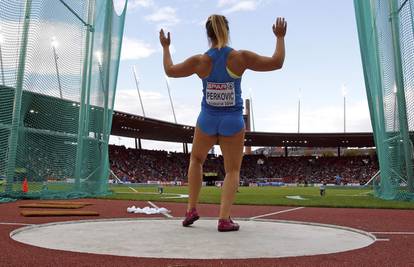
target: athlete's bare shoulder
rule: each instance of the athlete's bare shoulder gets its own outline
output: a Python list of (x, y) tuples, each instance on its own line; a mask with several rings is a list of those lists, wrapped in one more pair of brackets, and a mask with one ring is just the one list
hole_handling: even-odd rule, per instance
[(206, 54), (202, 54), (198, 55), (199, 57), (200, 63), (203, 64), (209, 64), (211, 62), (211, 58)]
[(242, 50), (238, 50), (234, 49), (230, 52), (229, 57), (232, 58), (236, 58), (241, 56), (241, 51), (244, 51)]
[(231, 71), (237, 75), (241, 76), (244, 72), (246, 68), (245, 67), (245, 62), (244, 62), (242, 50), (232, 50), (229, 55), (228, 60), (227, 66), (229, 67)]
[(198, 74), (200, 78), (204, 78), (208, 76), (212, 68), (212, 62), (210, 57), (206, 54), (200, 54), (199, 56), (198, 54), (199, 63), (198, 70)]

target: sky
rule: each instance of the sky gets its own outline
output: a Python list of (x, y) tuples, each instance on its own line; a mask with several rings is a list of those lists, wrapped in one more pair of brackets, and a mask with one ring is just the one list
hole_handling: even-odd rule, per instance
[[(136, 66), (146, 116), (167, 121), (174, 121), (168, 95), (162, 62), (162, 51), (157, 34), (161, 28), (171, 32), (172, 43), (171, 48), (174, 63), (178, 63), (195, 54), (202, 54), (209, 49), (204, 26), (206, 19), (212, 14), (223, 14), (229, 19), (231, 46), (235, 49), (251, 50), (262, 55), (272, 56), (276, 42), (271, 26), (279, 15), (285, 17), (288, 23), (285, 64), (281, 70), (270, 72), (260, 72), (246, 71), (242, 79), (242, 98), (252, 98), (255, 131), (296, 133), (298, 129), (298, 103), (299, 97), (301, 102), (301, 117), (300, 132), (306, 133), (323, 132), (344, 132), (344, 87), (346, 94), (346, 132), (372, 132), (365, 89), (353, 3), (352, 0), (193, 0), (130, 0), (126, 17), (122, 51), (115, 105), (116, 110), (142, 115), (132, 67)], [(185, 78), (170, 79), (170, 88), (178, 123), (194, 126), (199, 113), (202, 94), (201, 80), (195, 75)], [(143, 141), (143, 149), (162, 149), (174, 151), (182, 151), (182, 144)], [(133, 139), (114, 137), (109, 142), (134, 147)], [(116, 9), (121, 11), (125, 0), (114, 0)]]

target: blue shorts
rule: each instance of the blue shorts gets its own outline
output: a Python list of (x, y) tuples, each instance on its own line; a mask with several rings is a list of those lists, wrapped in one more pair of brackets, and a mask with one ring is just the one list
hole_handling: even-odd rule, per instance
[(222, 113), (218, 114), (210, 113), (202, 110), (199, 115), (197, 121), (197, 125), (205, 134), (210, 135), (232, 136), (241, 131), (245, 126), (243, 117), (242, 113), (236, 112), (238, 113)]

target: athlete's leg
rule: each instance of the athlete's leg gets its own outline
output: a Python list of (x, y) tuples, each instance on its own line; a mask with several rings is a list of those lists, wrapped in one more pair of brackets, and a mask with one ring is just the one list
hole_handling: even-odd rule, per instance
[(223, 155), (224, 161), (224, 166), (226, 174), (225, 177), (221, 195), (221, 201), (219, 219), (228, 219), (230, 215), (232, 205), (234, 201), (236, 192), (238, 188), (239, 184), (240, 176), (240, 171), (243, 155), (245, 132), (244, 127), (241, 131), (232, 136), (219, 136), (219, 142), (221, 150)]
[(196, 127), (194, 135), (192, 148), (189, 167), (188, 173), (189, 191), (188, 211), (191, 209), (196, 207), (202, 183), (202, 175), (203, 177), (202, 167), (208, 153), (212, 146), (217, 143), (217, 136), (211, 136), (206, 134), (199, 129), (199, 127)]

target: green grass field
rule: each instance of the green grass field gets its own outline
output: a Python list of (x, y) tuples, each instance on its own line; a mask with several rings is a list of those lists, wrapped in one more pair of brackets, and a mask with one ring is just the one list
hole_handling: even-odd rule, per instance
[[(74, 186), (73, 184), (57, 183), (55, 184), (48, 184), (47, 187), (50, 190), (60, 190), (64, 191), (67, 190), (71, 190)], [(29, 182), (28, 185), (29, 187), (29, 191), (38, 191), (42, 190), (43, 186), (43, 183), (39, 182)], [(16, 182), (16, 183), (13, 184), (13, 189), (14, 191), (18, 191), (22, 188), (21, 184)], [(5, 182), (1, 183), (0, 184), (0, 193), (5, 191)]]
[[(332, 207), (361, 208), (379, 208), (402, 209), (414, 209), (414, 202), (396, 201), (388, 201), (379, 199), (374, 197), (372, 189), (364, 188), (328, 187), (324, 197), (319, 196), (319, 187), (240, 187), (236, 197), (235, 204), (246, 205), (271, 205), (294, 206)], [(108, 199), (135, 200), (146, 201), (169, 202), (179, 202), (183, 203), (187, 202), (187, 198), (177, 198), (182, 194), (188, 194), (188, 187), (164, 187), (164, 194), (158, 194), (156, 186), (116, 185), (110, 185), (109, 188), (112, 194), (101, 198)], [(220, 201), (220, 195), (221, 189), (216, 187), (203, 187), (200, 196), (200, 203), (209, 203), (218, 204)], [(72, 188), (74, 184), (49, 184), (47, 189), (66, 191)], [(40, 191), (43, 186), (39, 183), (29, 183), (29, 191)], [(302, 200), (286, 198), (289, 196), (301, 196)], [(13, 186), (16, 191), (20, 190), (20, 185), (16, 184)], [(4, 192), (4, 185), (0, 185), (0, 192)]]
[[(372, 194), (372, 189), (346, 188), (328, 188), (324, 197), (319, 196), (319, 187), (240, 187), (239, 192), (237, 194), (235, 204), (250, 205), (272, 205), (295, 206), (335, 207), (370, 208), (414, 209), (414, 202), (394, 201), (388, 201), (375, 198)], [(170, 202), (186, 202), (188, 198), (164, 198), (178, 196), (180, 194), (188, 194), (188, 187), (164, 187), (164, 194), (158, 194), (156, 187), (131, 187), (123, 185), (121, 186), (110, 186), (113, 195), (105, 197), (111, 199), (138, 200), (147, 201)], [(216, 187), (203, 187), (200, 196), (200, 203), (211, 203), (218, 204), (220, 201), (220, 193), (221, 189)], [(290, 199), (286, 196), (301, 196), (303, 200)]]

